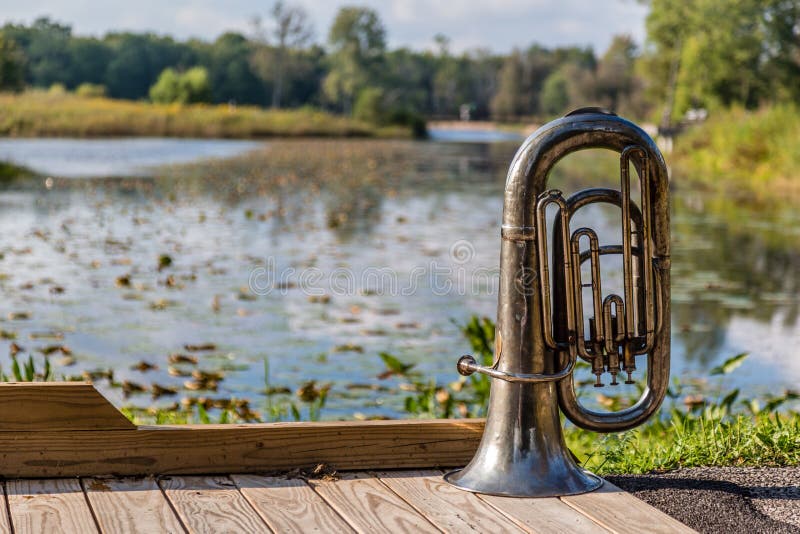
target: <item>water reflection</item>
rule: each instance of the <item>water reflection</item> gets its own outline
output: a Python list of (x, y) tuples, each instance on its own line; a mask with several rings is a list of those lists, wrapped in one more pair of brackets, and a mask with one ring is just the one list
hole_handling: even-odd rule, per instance
[[(29, 338), (31, 333), (58, 330), (75, 355), (75, 364), (54, 361), (58, 373), (73, 374), (104, 365), (115, 366), (117, 380), (150, 381), (181, 388), (186, 379), (168, 374), (166, 358), (187, 343), (214, 342), (218, 349), (202, 357), (201, 366), (226, 369), (218, 394), (262, 398), (264, 356), (271, 361), (271, 383), (295, 388), (310, 377), (333, 382), (327, 416), (348, 418), (354, 413), (400, 415), (403, 392), (388, 395), (381, 389), (379, 351), (390, 351), (442, 382), (455, 379), (454, 360), (467, 349), (456, 327), (474, 313), (495, 316), (496, 288), (488, 278), (497, 275), (503, 180), (517, 143), (470, 144), (363, 141), (274, 141), (257, 151), (231, 160), (164, 168), (151, 178), (56, 180), (51, 191), (38, 182), (16, 184), (0, 192), (0, 253), (0, 288), (5, 296), (3, 314), (26, 311), (31, 319), (6, 321), (2, 328), (18, 333), (19, 343), (34, 351), (43, 344)], [(800, 377), (800, 366), (783, 366), (800, 341), (798, 290), (800, 279), (799, 215), (788, 209), (752, 213), (716, 204), (695, 191), (676, 190), (673, 205), (673, 370), (698, 375), (736, 352), (749, 351), (754, 355), (732, 382), (747, 391), (792, 386)], [(378, 278), (341, 292), (317, 282), (328, 301), (305, 289), (299, 275), (312, 267), (325, 275), (345, 269), (359, 282), (373, 269), (390, 269), (399, 285), (416, 283), (414, 292), (382, 291)], [(554, 184), (573, 189), (608, 173), (610, 186), (616, 182), (615, 163), (590, 163), (560, 170)], [(276, 270), (292, 273), (276, 291), (256, 295), (247, 287), (252, 273), (272, 260)], [(589, 215), (602, 235), (613, 231), (616, 215), (599, 210)], [(146, 374), (129, 368), (143, 357), (160, 367)], [(450, 249), (462, 241), (472, 247), (465, 260)], [(160, 269), (159, 256), (169, 254), (173, 264)], [(118, 390), (106, 390), (116, 402), (123, 403)], [(133, 397), (132, 402), (149, 405), (148, 397)], [(464, 282), (482, 275), (477, 286)], [(371, 387), (353, 391), (353, 382)]]
[[(791, 232), (797, 221), (792, 221), (788, 206), (784, 213), (711, 212), (696, 198), (686, 201), (684, 196), (676, 196), (673, 221), (675, 236), (673, 272), (673, 311), (677, 334), (685, 348), (687, 360), (697, 360), (706, 367), (731, 345), (731, 333), (740, 340), (752, 336), (749, 343), (735, 343), (766, 357), (775, 349), (751, 348), (755, 345), (766, 345), (767, 341), (757, 333), (764, 330), (755, 325), (770, 325), (778, 317), (780, 326), (773, 334), (787, 342), (780, 352), (789, 353), (797, 335), (800, 274), (800, 240)], [(739, 323), (739, 328), (733, 329), (731, 323)]]

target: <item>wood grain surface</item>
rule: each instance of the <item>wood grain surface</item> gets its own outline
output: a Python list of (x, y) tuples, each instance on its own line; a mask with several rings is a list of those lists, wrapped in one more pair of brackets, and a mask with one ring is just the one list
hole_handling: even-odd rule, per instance
[(98, 531), (79, 481), (75, 479), (55, 479), (51, 480), (12, 480), (7, 482), (8, 503), (15, 534), (35, 534), (55, 532), (72, 533), (90, 533)]
[(0, 503), (11, 510), (11, 521), (0, 516), (0, 532), (31, 533), (45, 532), (86, 533), (170, 532), (204, 533), (209, 532), (379, 532), (469, 532), (600, 533), (688, 533), (694, 531), (643, 502), (607, 483), (601, 490), (579, 496), (534, 499), (485, 496), (462, 491), (444, 484), (437, 469), (420, 471), (390, 471), (346, 473), (323, 480), (288, 479), (284, 476), (241, 475), (219, 476), (176, 476), (153, 478), (109, 478), (10, 480), (5, 482), (7, 501)]
[(88, 382), (45, 382), (43, 383), (0, 383), (0, 431), (34, 431), (38, 430), (57, 431), (61, 430), (136, 429), (134, 425), (106, 399)]
[(10, 519), (8, 515), (8, 510), (6, 497), (5, 484), (1, 484), (0, 487), (0, 495), (3, 499), (3, 504), (7, 504), (0, 509), (0, 534), (11, 534), (11, 524)]
[(274, 531), (283, 533), (336, 532), (344, 533), (353, 531), (343, 519), (303, 480), (283, 477), (271, 477), (248, 475), (232, 475), (231, 477), (247, 500), (265, 521)]
[(433, 469), (425, 471), (382, 471), (375, 473), (383, 483), (431, 521), (436, 526), (446, 532), (501, 532), (512, 533), (525, 531), (504, 517), (474, 494), (454, 487), (442, 480), (442, 472)]
[(313, 488), (359, 533), (396, 533), (441, 532), (435, 526), (376, 478), (364, 473), (346, 473), (341, 479), (334, 481), (309, 481)]
[(272, 532), (238, 490), (231, 478), (220, 476), (214, 477), (167, 477), (160, 479), (159, 483), (185, 526), (190, 533), (229, 533), (233, 534), (244, 533), (267, 533)]
[(426, 468), (464, 464), (473, 456), (483, 429), (483, 420), (397, 420), (393, 421), (364, 421), (254, 424), (246, 425), (182, 425), (142, 427), (132, 430), (0, 432), (0, 474), (8, 478), (114, 475), (125, 476), (156, 474), (222, 474), (242, 472), (262, 472), (314, 467), (321, 462), (342, 470), (406, 468)]
[(151, 476), (141, 478), (89, 478), (81, 481), (100, 529), (104, 534), (153, 533), (176, 534), (186, 532), (155, 480)]
[(524, 526), (528, 531), (540, 534), (608, 534), (608, 530), (584, 515), (579, 513), (572, 513), (576, 511), (556, 498), (523, 499), (511, 497), (480, 495), (480, 499), (492, 506), (505, 516), (513, 519), (516, 523)]

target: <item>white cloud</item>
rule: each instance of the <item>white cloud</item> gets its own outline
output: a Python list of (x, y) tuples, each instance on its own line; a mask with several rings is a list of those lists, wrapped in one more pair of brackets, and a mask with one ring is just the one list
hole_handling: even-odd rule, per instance
[(214, 28), (218, 34), (228, 30), (234, 30), (246, 33), (249, 29), (249, 17), (233, 16), (208, 6), (196, 6), (184, 5), (177, 9), (174, 16), (174, 21), (181, 34), (199, 37), (209, 37), (209, 30)]

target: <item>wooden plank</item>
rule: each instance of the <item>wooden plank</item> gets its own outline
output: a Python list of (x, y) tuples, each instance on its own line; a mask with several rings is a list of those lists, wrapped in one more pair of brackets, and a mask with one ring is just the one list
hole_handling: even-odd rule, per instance
[(425, 471), (381, 471), (376, 474), (381, 481), (417, 510), (436, 526), (446, 532), (525, 532), (507, 519), (496, 510), (478, 498), (475, 494), (461, 490), (445, 482), (440, 471), (429, 470)]
[(324, 462), (340, 470), (408, 468), (425, 468), (466, 464), (474, 453), (483, 430), (483, 420), (399, 420), (387, 421), (282, 423), (241, 425), (182, 425), (143, 427), (129, 431), (0, 432), (0, 474), (8, 478), (114, 475), (126, 476), (156, 474), (224, 474), (234, 472), (261, 472), (312, 467)]
[(78, 479), (58, 479), (56, 480), (11, 480), (7, 482), (8, 500), (13, 529), (16, 534), (36, 534), (46, 532), (80, 533), (99, 532)]
[(168, 477), (160, 479), (159, 483), (178, 514), (182, 522), (190, 533), (267, 533), (272, 532), (238, 490), (231, 479), (219, 476), (220, 477)]
[(100, 529), (104, 534), (117, 533), (184, 533), (184, 529), (155, 480), (151, 477), (136, 478), (84, 479), (82, 483)]
[(0, 497), (3, 497), (0, 500), (0, 505), (2, 505), (2, 510), (0, 510), (0, 534), (11, 534), (11, 524), (10, 519), (8, 515), (8, 510), (6, 494), (5, 488), (3, 484), (0, 484)]
[(695, 533), (695, 531), (659, 510), (649, 505), (617, 487), (606, 480), (602, 487), (596, 491), (576, 496), (562, 497), (562, 501), (612, 531), (619, 534), (637, 534), (644, 532), (656, 534), (661, 533)]
[(310, 532), (353, 532), (347, 523), (303, 480), (283, 477), (269, 477), (249, 475), (230, 475), (243, 495), (273, 531), (284, 533), (294, 532), (300, 534)]
[(337, 481), (310, 481), (309, 484), (358, 532), (364, 533), (439, 532), (431, 523), (376, 478), (364, 473), (346, 473)]
[(557, 498), (521, 498), (484, 495), (478, 497), (530, 532), (545, 534), (600, 534), (610, 532), (580, 512), (563, 503)]
[(89, 430), (136, 429), (134, 425), (99, 393), (90, 382), (44, 382), (42, 383), (0, 383), (0, 431), (32, 431)]

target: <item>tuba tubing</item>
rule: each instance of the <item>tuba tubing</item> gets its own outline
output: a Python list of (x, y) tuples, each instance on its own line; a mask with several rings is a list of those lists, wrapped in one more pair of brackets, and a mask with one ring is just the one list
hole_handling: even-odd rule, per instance
[[(585, 108), (571, 113), (540, 128), (520, 148), (514, 158), (507, 178), (502, 229), (504, 242), (537, 241), (536, 228), (542, 225), (542, 220), (534, 220), (528, 205), (545, 194), (548, 173), (560, 159), (575, 151), (594, 148), (605, 148), (621, 153), (630, 152), (630, 160), (639, 175), (647, 180), (652, 199), (650, 216), (653, 221), (649, 232), (654, 246), (652, 261), (655, 280), (656, 311), (659, 325), (647, 358), (647, 387), (637, 402), (629, 408), (613, 412), (598, 412), (583, 407), (577, 398), (573, 380), (564, 380), (572, 372), (576, 358), (560, 351), (555, 359), (561, 363), (556, 373), (551, 368), (541, 372), (516, 372), (498, 369), (500, 361), (509, 356), (499, 353), (492, 367), (480, 367), (471, 356), (463, 356), (456, 368), (465, 376), (477, 371), (498, 379), (514, 382), (558, 382), (559, 406), (571, 422), (585, 429), (602, 432), (622, 431), (640, 425), (657, 410), (665, 396), (669, 379), (670, 330), (668, 320), (670, 287), (668, 173), (663, 157), (651, 138), (636, 125), (611, 113), (594, 108)], [(569, 207), (571, 211), (594, 201), (588, 193), (603, 197), (603, 201), (622, 207), (620, 192), (604, 190), (587, 190), (577, 194)], [(520, 273), (536, 273), (539, 267), (536, 263), (546, 251), (539, 239), (539, 249), (516, 261)], [(527, 321), (511, 321), (512, 328), (498, 328), (502, 341), (524, 338)], [(631, 146), (642, 147), (653, 165), (645, 165)], [(554, 234), (562, 232), (571, 217), (568, 213), (564, 222), (557, 217)], [(520, 287), (519, 279), (516, 284), (522, 296), (530, 297), (536, 290), (531, 287)], [(549, 287), (546, 283), (542, 289), (542, 306), (549, 306)], [(561, 318), (566, 308), (563, 299), (555, 301)], [(566, 280), (556, 271), (556, 286), (561, 289)], [(524, 309), (532, 310), (540, 305), (526, 299)], [(545, 340), (551, 336), (549, 325), (543, 324)], [(509, 309), (500, 298), (499, 313)], [(641, 221), (637, 206), (631, 203), (633, 210)], [(559, 249), (557, 256), (562, 258), (567, 252)], [(565, 323), (556, 319), (556, 329)], [(501, 259), (501, 273), (506, 262)], [(506, 343), (498, 343), (501, 350)]]
[[(631, 153), (630, 160), (643, 180), (648, 180), (651, 201), (649, 207), (652, 224), (648, 231), (653, 245), (652, 254), (653, 269), (656, 282), (656, 311), (658, 315), (659, 329), (647, 357), (647, 386), (637, 403), (629, 408), (614, 412), (597, 412), (583, 407), (578, 401), (573, 379), (560, 380), (557, 385), (559, 406), (571, 422), (585, 429), (602, 432), (623, 431), (641, 424), (659, 408), (665, 396), (669, 382), (670, 326), (670, 296), (669, 185), (667, 167), (659, 150), (650, 136), (634, 124), (613, 114), (592, 108), (577, 110), (538, 129), (519, 149), (510, 167), (506, 183), (503, 222), (503, 228), (535, 226), (528, 204), (545, 192), (549, 173), (555, 164), (565, 156), (575, 151), (594, 148), (610, 149), (623, 154), (630, 145), (642, 147), (651, 165), (644, 165), (643, 158), (636, 150)], [(511, 308), (500, 303), (500, 308), (505, 310), (503, 320), (507, 338), (518, 339), (525, 336), (523, 321), (518, 322), (507, 316)], [(530, 256), (519, 260), (521, 269), (537, 269), (533, 266), (540, 258)], [(541, 342), (532, 338), (533, 350), (541, 349)], [(501, 258), (501, 273), (505, 263)], [(621, 205), (620, 195), (615, 202)], [(529, 306), (536, 306), (535, 302), (528, 302)]]
[[(514, 157), (507, 174), (501, 232), (500, 275), (495, 355), (492, 366), (480, 366), (470, 355), (460, 358), (457, 368), (461, 374), (483, 373), (493, 378), (485, 430), (476, 454), (468, 466), (445, 476), (446, 481), (462, 489), (489, 494), (517, 496), (547, 496), (576, 494), (596, 489), (603, 481), (578, 467), (564, 444), (558, 408), (577, 426), (600, 432), (622, 431), (642, 423), (658, 409), (666, 394), (669, 378), (670, 326), (669, 184), (666, 164), (652, 139), (639, 126), (599, 108), (583, 108), (542, 126), (525, 141)], [(616, 372), (624, 370), (630, 379), (637, 355), (647, 354), (647, 385), (639, 400), (629, 408), (613, 412), (596, 412), (583, 407), (577, 399), (572, 372), (578, 358), (591, 360), (600, 385), (604, 353), (614, 366), (612, 385), (616, 384)], [(557, 162), (572, 152), (593, 148), (608, 149), (621, 154), (621, 190), (593, 189), (582, 191), (565, 200), (558, 191), (547, 191), (548, 175)], [(578, 332), (583, 333), (582, 307), (575, 302), (583, 297), (579, 263), (592, 258), (592, 271), (603, 253), (623, 254), (625, 299), (612, 294), (600, 302), (599, 280), (593, 280), (593, 310), (604, 310), (591, 327), (605, 333), (589, 344), (577, 341)], [(619, 206), (623, 215), (623, 246), (598, 247), (593, 230), (581, 227), (570, 239), (568, 221), (578, 206), (601, 201)], [(552, 296), (543, 212), (550, 203), (559, 207), (553, 231)], [(641, 206), (622, 200), (630, 189), (629, 163), (641, 179)], [(582, 236), (591, 242), (590, 250), (581, 254), (579, 242)], [(624, 338), (621, 355), (606, 349)], [(612, 321), (612, 306), (617, 320)]]

